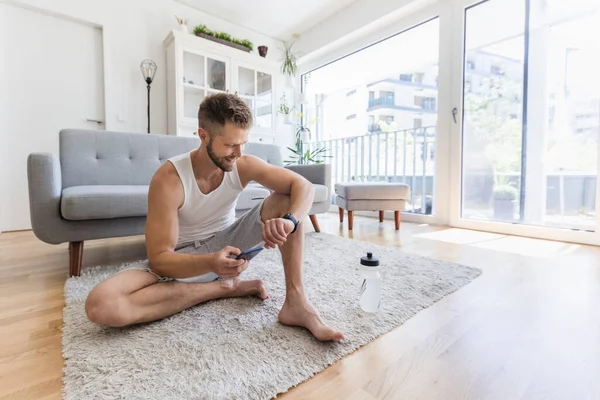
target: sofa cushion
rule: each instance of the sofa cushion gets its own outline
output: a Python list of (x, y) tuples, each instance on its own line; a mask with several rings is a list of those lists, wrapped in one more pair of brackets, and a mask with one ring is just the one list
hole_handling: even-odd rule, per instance
[(95, 185), (93, 186), (76, 186), (65, 188), (62, 193), (61, 206), (61, 213), (64, 219), (71, 220), (110, 219), (124, 217), (138, 217), (147, 215), (147, 201), (149, 185)]
[(250, 209), (263, 200), (271, 193), (268, 189), (257, 183), (251, 182), (246, 186), (242, 192), (239, 197), (236, 205), (236, 209), (241, 210)]
[[(241, 210), (250, 209), (263, 200), (272, 192), (263, 186), (254, 182), (250, 182), (242, 192), (237, 202), (236, 209)], [(314, 201), (315, 203), (328, 201), (328, 190), (325, 185), (315, 184), (315, 190)]]
[(328, 196), (328, 190), (327, 186), (319, 184), (315, 184), (314, 187), (315, 187), (314, 202), (320, 202), (329, 201)]
[(357, 199), (364, 200), (408, 200), (410, 197), (410, 189), (408, 185), (400, 183), (374, 182), (346, 182), (344, 183), (336, 183), (334, 188), (336, 195), (349, 200)]

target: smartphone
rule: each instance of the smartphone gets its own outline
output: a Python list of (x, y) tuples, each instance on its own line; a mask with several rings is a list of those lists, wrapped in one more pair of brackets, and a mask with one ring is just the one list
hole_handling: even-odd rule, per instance
[(252, 249), (246, 250), (240, 253), (235, 259), (239, 260), (240, 259), (248, 260), (249, 261), (262, 251), (265, 248), (261, 247), (257, 247)]

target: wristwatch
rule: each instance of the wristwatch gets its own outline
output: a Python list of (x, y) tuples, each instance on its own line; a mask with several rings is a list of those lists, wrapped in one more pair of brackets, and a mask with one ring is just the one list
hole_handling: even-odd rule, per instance
[(296, 219), (292, 214), (288, 213), (281, 218), (286, 219), (287, 219), (293, 222), (294, 224), (294, 228), (290, 233), (290, 234), (295, 232), (297, 229), (300, 222), (296, 220)]

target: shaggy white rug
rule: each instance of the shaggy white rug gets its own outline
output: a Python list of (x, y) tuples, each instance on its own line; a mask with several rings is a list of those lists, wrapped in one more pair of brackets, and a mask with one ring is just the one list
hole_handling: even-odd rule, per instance
[[(421, 310), (464, 285), (480, 274), (480, 270), (452, 263), (406, 254), (398, 248), (380, 246), (321, 233), (306, 234), (305, 268), (305, 283), (309, 297), (327, 322), (344, 332), (346, 338), (338, 343), (317, 342), (306, 329), (283, 326), (277, 322), (277, 315), (284, 301), (285, 287), (283, 269), (278, 249), (264, 251), (254, 259), (243, 275), (247, 279), (263, 278), (269, 288), (271, 297), (264, 302), (256, 298), (236, 298), (211, 301), (157, 322), (119, 329), (102, 328), (86, 320), (84, 305), (86, 296), (95, 285), (125, 266), (109, 266), (84, 269), (82, 276), (68, 279), (65, 286), (66, 306), (64, 310), (63, 353), (65, 360), (63, 395), (65, 399), (265, 399), (272, 398), (314, 375), (345, 355), (400, 325)], [(359, 260), (369, 251), (380, 259), (383, 282), (382, 311), (375, 314), (363, 313), (357, 304), (360, 285)]]

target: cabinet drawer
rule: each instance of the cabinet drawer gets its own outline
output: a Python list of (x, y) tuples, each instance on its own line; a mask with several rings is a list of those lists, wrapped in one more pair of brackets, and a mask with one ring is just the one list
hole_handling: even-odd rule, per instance
[(257, 142), (264, 143), (275, 144), (275, 136), (273, 135), (255, 133), (251, 133), (248, 140), (251, 142)]

